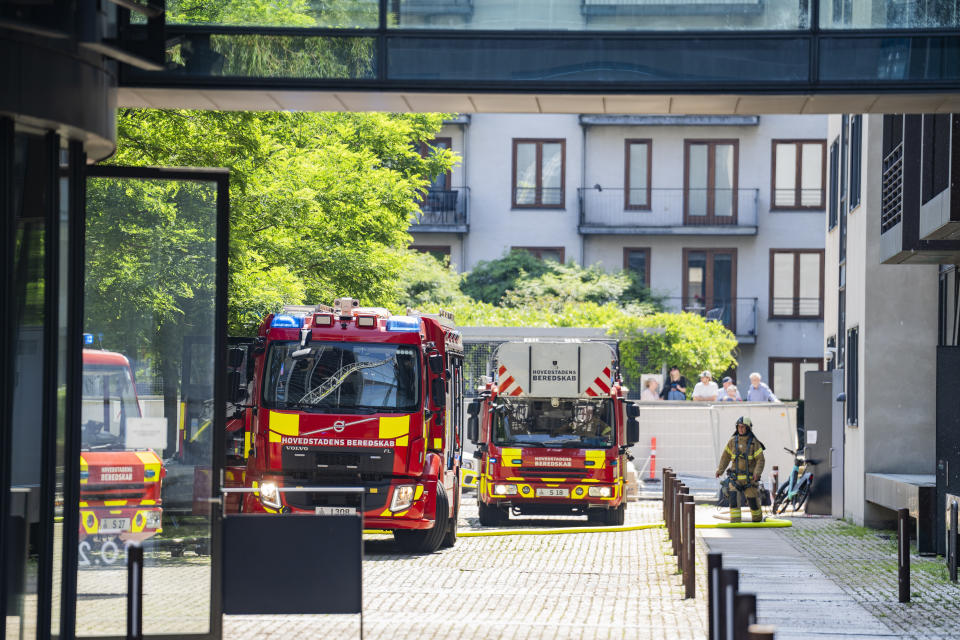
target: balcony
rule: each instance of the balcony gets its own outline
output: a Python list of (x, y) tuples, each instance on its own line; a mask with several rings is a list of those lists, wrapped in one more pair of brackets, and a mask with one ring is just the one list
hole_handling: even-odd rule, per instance
[(413, 233), (427, 233), (431, 232), (454, 233), (465, 233), (469, 231), (469, 187), (461, 187), (444, 190), (430, 189), (427, 193), (421, 206), (421, 210), (416, 214), (408, 230)]
[(667, 297), (661, 300), (666, 311), (676, 312), (683, 311), (700, 315), (709, 320), (721, 322), (734, 333), (741, 344), (756, 344), (758, 321), (757, 314), (758, 298), (700, 298)]
[(578, 189), (580, 212), (579, 232), (583, 234), (703, 235), (757, 235), (758, 189), (699, 189), (663, 188), (630, 190), (629, 199), (625, 189), (604, 187), (597, 185), (592, 188)]

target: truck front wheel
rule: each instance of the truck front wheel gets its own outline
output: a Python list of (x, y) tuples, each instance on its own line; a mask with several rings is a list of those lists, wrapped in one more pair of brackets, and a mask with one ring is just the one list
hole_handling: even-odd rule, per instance
[(506, 510), (492, 505), (488, 505), (482, 501), (478, 501), (479, 519), (481, 526), (497, 526), (508, 519)]
[(449, 516), (449, 503), (444, 487), (438, 484), (437, 491), (436, 510), (434, 525), (431, 529), (407, 530), (394, 530), (394, 537), (397, 544), (403, 551), (414, 553), (431, 553), (438, 550), (448, 532)]
[(622, 526), (625, 521), (625, 504), (622, 504), (615, 508), (606, 510), (605, 515), (606, 513), (605, 524), (613, 526)]

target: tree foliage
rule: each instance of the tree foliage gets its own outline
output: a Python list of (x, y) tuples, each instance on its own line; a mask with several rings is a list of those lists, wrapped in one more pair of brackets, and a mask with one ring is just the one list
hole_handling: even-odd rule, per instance
[[(643, 316), (618, 317), (610, 326), (610, 333), (621, 337), (621, 350), (622, 366), (631, 377), (638, 380), (641, 373), (659, 373), (661, 365), (677, 366), (683, 375), (692, 380), (697, 379), (699, 372), (706, 369), (719, 373), (737, 364), (733, 354), (738, 342), (734, 334), (720, 322), (706, 319), (700, 315), (689, 313), (657, 313)], [(646, 369), (642, 365), (643, 361), (647, 363)]]
[(112, 162), (135, 165), (231, 167), (230, 331), (235, 334), (249, 333), (265, 313), (276, 310), (281, 303), (326, 302), (340, 295), (353, 295), (365, 304), (388, 305), (398, 299), (402, 257), (410, 238), (406, 230), (430, 176), (449, 170), (455, 158), (449, 151), (440, 151), (424, 159), (413, 147), (417, 143), (430, 140), (443, 123), (441, 114), (277, 113), (128, 110), (118, 116), (118, 151)]

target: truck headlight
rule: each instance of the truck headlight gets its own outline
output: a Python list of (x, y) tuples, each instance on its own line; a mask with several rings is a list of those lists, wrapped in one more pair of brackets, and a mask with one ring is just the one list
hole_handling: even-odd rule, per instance
[(279, 488), (275, 482), (263, 482), (260, 487), (260, 501), (264, 506), (277, 509), (281, 507), (281, 502)]
[(517, 495), (518, 491), (516, 485), (510, 484), (495, 484), (493, 488), (493, 493), (499, 495)]
[(415, 492), (415, 485), (400, 485), (394, 488), (393, 494), (390, 507), (391, 511), (396, 512), (408, 509), (413, 503)]
[(160, 511), (149, 511), (144, 513), (145, 528), (152, 529), (159, 528), (161, 525), (162, 515)]
[(612, 492), (610, 487), (589, 487), (588, 492), (589, 497), (600, 497), (607, 498), (612, 496)]

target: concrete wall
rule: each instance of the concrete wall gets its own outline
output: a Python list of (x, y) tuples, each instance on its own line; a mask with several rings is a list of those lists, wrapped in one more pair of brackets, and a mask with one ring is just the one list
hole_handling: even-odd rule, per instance
[[(845, 456), (844, 515), (863, 525), (889, 522), (890, 513), (864, 500), (865, 472), (934, 473), (935, 457), (935, 349), (937, 341), (937, 267), (932, 265), (880, 265), (879, 242), (882, 159), (882, 116), (866, 116), (864, 122), (861, 205), (847, 215), (846, 299), (846, 330), (859, 327), (858, 424), (845, 427)], [(826, 316), (824, 339), (837, 334), (838, 259), (839, 227), (826, 233)], [(830, 116), (829, 141), (834, 140), (840, 133), (841, 116)]]

